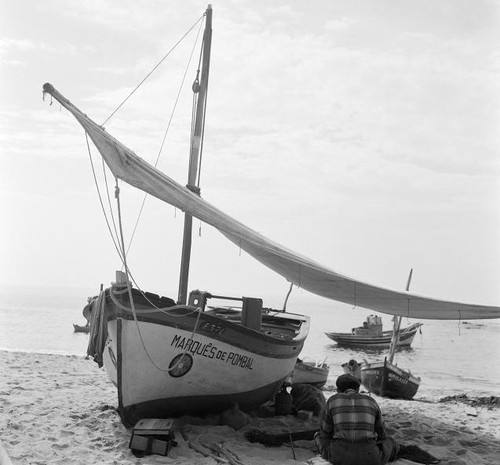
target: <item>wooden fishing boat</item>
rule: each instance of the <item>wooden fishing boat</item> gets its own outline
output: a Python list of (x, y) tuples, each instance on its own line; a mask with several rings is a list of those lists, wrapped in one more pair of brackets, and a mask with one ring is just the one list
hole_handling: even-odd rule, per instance
[[(394, 364), (395, 354), (401, 331), (400, 329), (402, 316), (394, 316), (394, 325), (388, 358), (386, 357), (383, 362), (363, 363), (360, 367), (360, 374), (361, 382), (368, 391), (380, 396), (410, 400), (414, 397), (419, 387), (421, 379), (411, 374), (409, 370), (402, 369)], [(413, 269), (411, 269), (409, 275), (405, 291), (409, 291)]]
[(310, 384), (319, 388), (323, 387), (327, 382), (329, 371), (329, 367), (327, 363), (323, 362), (315, 362), (300, 360), (297, 361), (293, 371), (292, 384)]
[[(83, 333), (90, 333), (90, 327), (93, 304), (97, 300), (98, 296), (94, 296), (92, 297), (88, 297), (87, 302), (82, 311), (82, 315), (87, 321), (86, 325), (82, 326), (83, 325), (73, 324), (74, 332)], [(101, 283), (100, 290), (101, 291), (103, 290), (103, 286)]]
[[(147, 416), (166, 417), (187, 413), (203, 413), (227, 408), (236, 402), (243, 408), (249, 408), (271, 399), (293, 370), (309, 330), (309, 318), (303, 315), (264, 308), (260, 298), (236, 298), (237, 307), (206, 303), (211, 298), (228, 298), (194, 290), (188, 297), (188, 285), (193, 217), (213, 227), (237, 247), (283, 277), (291, 284), (323, 297), (392, 315), (402, 315), (412, 318), (449, 319), (500, 318), (500, 307), (445, 301), (383, 288), (341, 274), (285, 247), (246, 226), (205, 200), (201, 195), (198, 173), (203, 151), (212, 28), (212, 9), (210, 5), (203, 16), (205, 23), (202, 50), (197, 61), (202, 66), (194, 73), (193, 94), (193, 115), (187, 186), (180, 184), (136, 154), (91, 119), (47, 82), (42, 90), (74, 116), (103, 159), (103, 170), (109, 169), (116, 182), (115, 191), (117, 228), (107, 227), (116, 247), (124, 274), (118, 272), (115, 284), (100, 293), (93, 310), (88, 352), (100, 366), (104, 365), (118, 392), (118, 410), (124, 423), (130, 425)], [(128, 260), (128, 247), (124, 239), (119, 185), (122, 181), (184, 212), (184, 230), (180, 275), (177, 300), (142, 291), (134, 284)], [(151, 266), (166, 266), (159, 262), (159, 255), (151, 258)], [(203, 268), (214, 274), (213, 263), (203, 263)], [(102, 209), (112, 208), (111, 203), (100, 198)], [(123, 106), (123, 101), (106, 122)]]
[(395, 398), (409, 400), (413, 398), (417, 392), (421, 381), (419, 377), (412, 375), (410, 371), (404, 370), (389, 362), (387, 358), (382, 362), (377, 362), (361, 365), (361, 382), (366, 389), (370, 392), (383, 397)]
[[(393, 330), (383, 331), (382, 320), (379, 316), (373, 315), (369, 315), (362, 327), (353, 328), (351, 333), (343, 333), (329, 332), (325, 333), (327, 337), (334, 341), (340, 346), (368, 349), (380, 349), (389, 348), (393, 335)], [(422, 326), (422, 323), (414, 323), (400, 331), (397, 347), (409, 347), (413, 341), (418, 329)]]
[(79, 333), (89, 333), (90, 331), (90, 326), (84, 326), (76, 324), (73, 324), (74, 330), (74, 332)]
[[(232, 307), (206, 304), (215, 297), (208, 292), (194, 291), (187, 297), (188, 276), (191, 247), (192, 215), (186, 211), (185, 216), (178, 301), (132, 288), (124, 243), (120, 244), (125, 273), (117, 272), (117, 279), (111, 288), (102, 291), (93, 306), (89, 350), (95, 361), (104, 367), (118, 390), (118, 410), (125, 425), (134, 425), (140, 418), (155, 417), (170, 417), (188, 413), (197, 414), (224, 410), (237, 403), (241, 409), (256, 407), (272, 398), (292, 371), (309, 330), (309, 317), (266, 308), (259, 298), (215, 296), (219, 301), (233, 301)], [(209, 71), (212, 15), (210, 5), (205, 13), (205, 29), (200, 60), (202, 64), (201, 73), (197, 74), (193, 88), (196, 100), (186, 195), (199, 199), (199, 187), (196, 182), (201, 152)], [(70, 111), (84, 127), (104, 157), (109, 154), (109, 145), (130, 161), (131, 152), (83, 114), (49, 84), (43, 88)], [(224, 221), (226, 233), (234, 224), (238, 232), (245, 227), (228, 217)], [(216, 209), (211, 208), (209, 214), (217, 215)], [(144, 178), (138, 184), (149, 184)]]
[(187, 305), (178, 305), (171, 299), (129, 288), (125, 282), (118, 282), (102, 294), (97, 320), (106, 319), (107, 325), (100, 325), (105, 331), (98, 339), (106, 340), (103, 352), (103, 362), (108, 375), (118, 388), (120, 413), (127, 423), (134, 424), (139, 418), (176, 416), (187, 413), (200, 414), (225, 410), (236, 402), (244, 410), (260, 405), (273, 397), (293, 368), (309, 330), (309, 320), (304, 316), (267, 309), (263, 311), (261, 299), (217, 297), (240, 302), (241, 310), (219, 306), (208, 306), (207, 301), (214, 297), (204, 292), (192, 291)]

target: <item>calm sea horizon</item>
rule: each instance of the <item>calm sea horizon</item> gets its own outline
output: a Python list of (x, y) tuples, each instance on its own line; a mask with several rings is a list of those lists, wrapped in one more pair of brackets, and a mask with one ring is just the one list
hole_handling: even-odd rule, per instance
[[(500, 356), (500, 320), (478, 320), (456, 321), (422, 320), (403, 318), (403, 327), (418, 321), (423, 323), (422, 332), (417, 334), (410, 349), (400, 350), (396, 356), (396, 363), (422, 379), (416, 399), (436, 400), (445, 396), (465, 394), (472, 396), (500, 396), (500, 368), (497, 361)], [(97, 289), (45, 289), (1, 286), (0, 291), (0, 350), (86, 356), (88, 334), (74, 332), (72, 323), (85, 324), (82, 311), (88, 296), (97, 295)], [(326, 361), (331, 368), (327, 387), (333, 388), (336, 377), (342, 373), (341, 365), (353, 358), (359, 361), (383, 360), (387, 351), (375, 351), (369, 352), (339, 347), (324, 334), (328, 331), (349, 332), (352, 327), (359, 326), (370, 312), (363, 309), (353, 308), (313, 296), (300, 291), (289, 299), (287, 311), (307, 314), (311, 319), (311, 329), (301, 355), (303, 359), (313, 361)], [(381, 314), (385, 329), (390, 329), (392, 325), (391, 316)]]

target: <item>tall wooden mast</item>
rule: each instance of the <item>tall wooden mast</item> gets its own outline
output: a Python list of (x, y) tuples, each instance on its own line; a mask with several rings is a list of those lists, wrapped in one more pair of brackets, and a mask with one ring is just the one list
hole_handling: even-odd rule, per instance
[[(199, 195), (200, 190), (197, 184), (198, 169), (201, 151), (205, 117), (209, 71), (212, 30), (212, 6), (209, 4), (205, 13), (205, 29), (203, 39), (201, 77), (198, 83), (198, 77), (193, 86), (193, 92), (198, 93), (197, 100), (194, 128), (191, 141), (187, 188)], [(178, 304), (185, 304), (187, 299), (187, 294), (191, 251), (192, 233), (192, 216), (185, 212), (184, 225), (184, 230), (178, 296)]]
[[(388, 361), (392, 364), (393, 362), (398, 343), (399, 343), (399, 336), (402, 318), (401, 316), (394, 316), (394, 321), (393, 334), (390, 347)], [(410, 289), (411, 279), (412, 279), (413, 267), (410, 271), (406, 287), (407, 293)]]

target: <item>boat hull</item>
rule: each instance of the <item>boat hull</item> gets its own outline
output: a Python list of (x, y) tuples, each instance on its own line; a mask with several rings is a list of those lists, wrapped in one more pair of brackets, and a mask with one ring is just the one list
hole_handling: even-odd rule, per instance
[(292, 384), (309, 384), (319, 388), (323, 387), (326, 384), (329, 372), (329, 368), (327, 364), (323, 363), (318, 366), (314, 363), (312, 363), (301, 361), (297, 361), (293, 373)]
[(75, 324), (73, 324), (74, 330), (74, 332), (85, 333), (89, 333), (90, 331), (90, 326), (83, 326)]
[(237, 402), (242, 410), (253, 408), (269, 400), (277, 393), (283, 382), (293, 370), (307, 333), (309, 322), (308, 318), (298, 315), (293, 318), (301, 328), (296, 338), (290, 339), (270, 335), (244, 326), (231, 320), (219, 318), (191, 307), (172, 307), (161, 310), (141, 307), (140, 296), (136, 296), (136, 317), (128, 309), (128, 303), (117, 305), (107, 296), (107, 327), (108, 335), (103, 353), (103, 362), (109, 377), (118, 388), (119, 411), (123, 422), (128, 425), (134, 425), (140, 418), (155, 417), (174, 417), (185, 414), (203, 414), (225, 410)]
[(407, 371), (401, 369), (385, 360), (384, 362), (378, 362), (362, 365), (360, 373), (361, 377), (361, 382), (366, 389), (370, 392), (383, 397), (411, 400), (415, 395), (418, 390), (420, 383), (420, 378), (414, 376)]
[[(370, 349), (385, 349), (390, 347), (393, 331), (384, 331), (381, 336), (361, 336), (348, 333), (325, 333), (328, 337), (339, 345), (347, 347)], [(418, 324), (403, 330), (402, 330), (399, 336), (398, 347), (409, 347), (411, 344), (420, 325)]]

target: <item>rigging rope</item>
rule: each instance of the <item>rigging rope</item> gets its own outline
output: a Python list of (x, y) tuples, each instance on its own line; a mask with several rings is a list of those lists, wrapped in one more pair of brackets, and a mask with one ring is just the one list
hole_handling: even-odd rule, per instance
[[(85, 133), (88, 152), (98, 197), (108, 230), (116, 250), (122, 263), (122, 268), (126, 267), (124, 256), (122, 250), (119, 246), (120, 241), (118, 232), (116, 232), (116, 238), (113, 234), (102, 198), (92, 157), (87, 133)], [(178, 316), (169, 313), (167, 310), (158, 307), (152, 302), (148, 298), (134, 278), (128, 266), (128, 276), (131, 282), (133, 282), (137, 289), (148, 303), (154, 308), (172, 316)], [(120, 226), (121, 229), (121, 213), (119, 210)], [(119, 192), (118, 184), (116, 188)], [(116, 224), (115, 226), (115, 232), (116, 230)], [(193, 310), (194, 313), (197, 310)]]
[(200, 21), (204, 18), (205, 14), (200, 17), (178, 41), (170, 50), (152, 69), (133, 90), (129, 94), (122, 102), (108, 117), (100, 126), (104, 126), (140, 87), (156, 70), (163, 62), (195, 27)]
[[(174, 366), (167, 369), (160, 367), (152, 358), (146, 347), (138, 322), (137, 315), (132, 293), (131, 282), (133, 282), (140, 293), (152, 307), (173, 317), (182, 317), (190, 314), (177, 315), (166, 309), (156, 307), (147, 297), (137, 284), (128, 266), (127, 257), (130, 248), (148, 195), (144, 195), (141, 207), (127, 248), (125, 249), (120, 200), (120, 191), (117, 178), (115, 176), (115, 197), (117, 202), (118, 228), (115, 221), (106, 172), (106, 163), (102, 160), (103, 174), (111, 219), (113, 225), (114, 235), (105, 208), (94, 165), (87, 133), (85, 133), (87, 146), (94, 179), (99, 199), (108, 229), (121, 261), (126, 276), (128, 296), (137, 330), (143, 349), (153, 366), (158, 370), (166, 373), (176, 369), (184, 360), (184, 356), (189, 350), (183, 350), (183, 354)], [(198, 40), (202, 26), (201, 21), (205, 15), (204, 13), (172, 48), (153, 68), (100, 126), (104, 126), (165, 60), (194, 28), (199, 23), (200, 25), (176, 97), (174, 105), (163, 136), (154, 166), (156, 167), (161, 156), (165, 143), (180, 97)], [(197, 316), (190, 339), (191, 341), (196, 333), (202, 309), (198, 307), (190, 313), (197, 312)], [(114, 302), (113, 295), (115, 290), (111, 288), (110, 295)], [(200, 66), (198, 63), (198, 76)]]
[(118, 237), (118, 233), (116, 225), (115, 217), (114, 216), (113, 211), (110, 194), (109, 193), (109, 189), (107, 177), (106, 172), (106, 165), (103, 158), (102, 159), (102, 166), (103, 176), (105, 181), (106, 191), (108, 202), (110, 215), (112, 220), (113, 226), (115, 233), (116, 237)]
[[(121, 254), (126, 276), (127, 284), (126, 282), (129, 300), (134, 319), (134, 320), (141, 344), (147, 357), (155, 368), (160, 371), (166, 373), (173, 371), (184, 361), (184, 356), (187, 352), (187, 348), (174, 366), (166, 369), (159, 366), (153, 359), (147, 348), (140, 329), (139, 325), (134, 301), (132, 293), (131, 280), (129, 279), (130, 275), (125, 252), (125, 245), (122, 222), (120, 198), (120, 191), (117, 179), (115, 187), (115, 197), (117, 201), (118, 220), (120, 236), (120, 242), (122, 254)], [(191, 341), (196, 332), (201, 314), (201, 308), (197, 306), (196, 310), (198, 314), (190, 339)]]
[[(184, 86), (186, 78), (192, 59), (196, 45), (201, 31), (202, 23), (200, 23), (200, 26), (190, 54), (188, 62), (185, 69), (181, 83), (179, 87), (172, 111), (169, 118), (163, 137), (157, 157), (153, 166), (157, 167), (159, 160), (161, 156), (170, 127), (180, 98), (181, 92)], [(132, 232), (126, 252), (128, 253), (132, 244), (145, 204), (148, 195), (149, 194), (145, 193), (139, 211), (137, 219)]]
[[(122, 257), (120, 249), (117, 243), (118, 237), (118, 233), (116, 237), (115, 237), (112, 232), (108, 217), (102, 199), (101, 191), (100, 191), (95, 169), (92, 158), (90, 146), (88, 138), (88, 135), (85, 131), (86, 142), (90, 161), (93, 175), (95, 184), (98, 194), (98, 196), (102, 211), (104, 215), (107, 226), (110, 233), (111, 238), (121, 260), (123, 261), (123, 257)], [(116, 232), (116, 226), (115, 229)]]
[[(136, 87), (134, 93), (158, 67), (184, 38), (188, 35), (191, 30), (199, 23), (198, 31), (179, 87), (176, 97), (160, 146), (154, 165), (156, 167), (158, 165), (174, 115), (176, 111), (182, 90), (184, 86), (187, 75), (202, 28), (202, 15), (188, 31), (166, 55), (162, 59), (153, 69)], [(106, 166), (103, 159), (102, 164), (103, 175), (105, 182), (110, 215), (112, 220), (115, 237), (118, 238), (118, 233), (116, 223), (113, 212), (106, 173)], [(148, 194), (146, 193), (143, 198), (135, 224), (125, 254), (129, 252), (143, 212)], [(99, 198), (101, 203), (108, 227), (111, 233), (111, 228), (103, 206), (100, 192), (98, 187)], [(106, 123), (113, 115), (125, 102), (131, 95), (132, 95), (133, 91), (119, 106), (105, 122)], [(97, 182), (94, 168), (92, 168), (94, 172), (94, 177), (97, 187)], [(118, 248), (115, 242), (115, 248)]]

